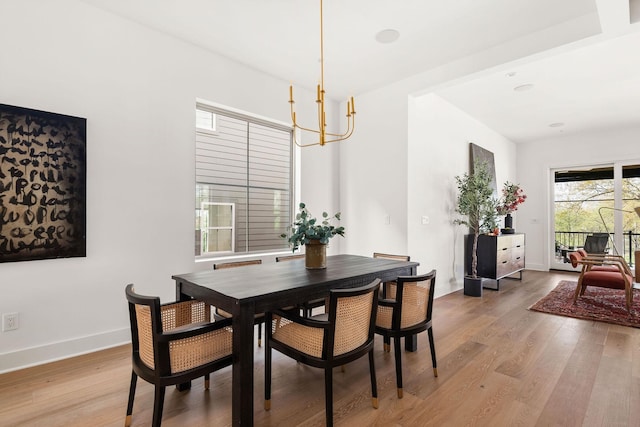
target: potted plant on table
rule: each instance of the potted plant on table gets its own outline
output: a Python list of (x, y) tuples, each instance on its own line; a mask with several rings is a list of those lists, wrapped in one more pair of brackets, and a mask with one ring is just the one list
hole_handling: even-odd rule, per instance
[(456, 219), (455, 223), (469, 227), (472, 237), (470, 245), (471, 261), (469, 274), (465, 274), (464, 283), (464, 295), (477, 296), (482, 296), (482, 280), (477, 273), (477, 250), (479, 234), (483, 231), (491, 231), (496, 225), (496, 201), (493, 195), (492, 180), (486, 162), (475, 162), (473, 174), (465, 173), (464, 175), (455, 177), (458, 190), (456, 212), (464, 217)]
[(519, 205), (525, 202), (527, 197), (524, 193), (524, 191), (518, 184), (514, 184), (506, 181), (502, 190), (502, 196), (498, 203), (496, 210), (498, 215), (502, 215), (505, 216), (504, 223), (505, 227), (501, 231), (505, 234), (512, 234), (516, 231), (513, 227), (511, 212), (512, 213), (517, 210)]
[(298, 212), (295, 221), (291, 227), (289, 234), (284, 233), (280, 236), (286, 239), (294, 252), (301, 246), (306, 245), (305, 256), (305, 264), (307, 269), (319, 269), (326, 268), (326, 246), (331, 238), (337, 235), (344, 236), (344, 226), (336, 227), (330, 223), (333, 220), (340, 220), (340, 212), (330, 216), (327, 212), (323, 212), (321, 221), (312, 216), (306, 207), (305, 203), (300, 203)]

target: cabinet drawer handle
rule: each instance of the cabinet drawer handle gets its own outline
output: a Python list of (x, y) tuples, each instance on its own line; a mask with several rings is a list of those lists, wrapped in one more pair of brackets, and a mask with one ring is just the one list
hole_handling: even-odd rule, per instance
[(519, 248), (522, 246), (520, 245), (515, 246), (518, 248)]
[(509, 249), (507, 248), (502, 248), (501, 250), (505, 251)]
[(506, 264), (507, 262), (508, 261), (503, 261), (502, 264)]
[(522, 258), (520, 257), (515, 258), (518, 260)]

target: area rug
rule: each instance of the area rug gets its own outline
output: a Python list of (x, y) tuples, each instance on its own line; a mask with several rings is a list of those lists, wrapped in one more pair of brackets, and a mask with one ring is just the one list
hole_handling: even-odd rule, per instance
[(531, 306), (530, 310), (582, 319), (601, 321), (626, 326), (640, 328), (640, 290), (634, 290), (634, 301), (630, 312), (626, 311), (625, 296), (623, 290), (618, 290), (594, 287), (587, 287), (584, 295), (579, 297), (574, 305), (573, 296), (577, 285), (577, 281), (569, 281), (563, 280), (546, 296)]

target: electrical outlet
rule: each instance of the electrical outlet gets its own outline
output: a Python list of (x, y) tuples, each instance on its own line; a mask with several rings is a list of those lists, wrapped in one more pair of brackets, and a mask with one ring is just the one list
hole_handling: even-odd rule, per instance
[(3, 317), (2, 328), (4, 332), (18, 329), (19, 327), (19, 313), (7, 313), (3, 315)]

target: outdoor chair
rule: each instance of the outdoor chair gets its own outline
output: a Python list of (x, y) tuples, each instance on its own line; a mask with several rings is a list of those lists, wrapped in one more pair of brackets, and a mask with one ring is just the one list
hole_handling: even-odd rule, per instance
[(378, 408), (377, 389), (373, 354), (374, 340), (374, 330), (380, 280), (376, 279), (369, 284), (358, 288), (330, 290), (328, 312), (308, 318), (302, 317), (293, 312), (278, 310), (266, 314), (267, 322), (265, 356), (265, 410), (271, 410), (271, 396), (272, 348), (288, 356), (301, 363), (324, 369), (325, 381), (326, 426), (333, 426), (333, 368), (353, 361), (368, 353), (372, 393), (372, 406)]
[(576, 288), (573, 301), (576, 303), (579, 296), (584, 295), (585, 291), (588, 286), (594, 286), (607, 288), (625, 290), (625, 295), (626, 307), (629, 312), (633, 299), (633, 277), (628, 266), (624, 260), (614, 256), (605, 256), (597, 258), (589, 257), (584, 257), (578, 252), (573, 252), (569, 254), (573, 266), (582, 265), (580, 276)]
[(165, 304), (160, 304), (159, 297), (143, 296), (135, 293), (132, 284), (128, 284), (125, 291), (128, 302), (132, 343), (132, 371), (125, 426), (131, 425), (134, 399), (138, 376), (155, 386), (155, 392), (152, 425), (160, 427), (166, 386), (186, 383), (196, 378), (204, 376), (205, 389), (209, 389), (209, 377), (211, 372), (232, 364), (232, 332), (230, 319), (211, 322), (211, 306), (201, 301), (194, 300)]
[(584, 250), (589, 253), (594, 254), (606, 254), (609, 237), (608, 233), (595, 233), (586, 237), (584, 245)]
[[(434, 340), (432, 328), (432, 314), (436, 272), (434, 269), (425, 275), (413, 276), (400, 276), (395, 283), (391, 285), (386, 298), (379, 300), (375, 332), (387, 339), (394, 338), (394, 351), (396, 370), (397, 394), (398, 398), (403, 398), (402, 365), (400, 339), (405, 338), (426, 330), (428, 334), (434, 378), (438, 376)], [(384, 351), (390, 351), (385, 346)]]

